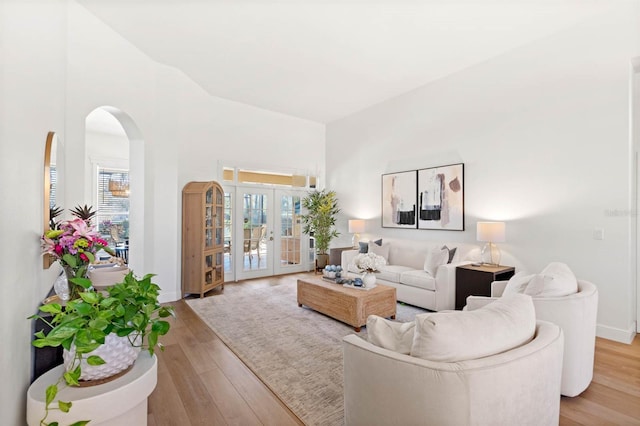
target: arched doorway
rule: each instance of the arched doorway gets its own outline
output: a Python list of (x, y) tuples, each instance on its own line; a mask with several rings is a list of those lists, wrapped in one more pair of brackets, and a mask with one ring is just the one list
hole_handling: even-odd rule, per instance
[(85, 150), (91, 176), (87, 176), (88, 181), (93, 183), (92, 203), (98, 211), (96, 225), (102, 235), (117, 249), (120, 256), (125, 257), (132, 270), (144, 270), (144, 149), (144, 142), (138, 127), (130, 116), (121, 110), (111, 106), (101, 106), (88, 113), (85, 122)]

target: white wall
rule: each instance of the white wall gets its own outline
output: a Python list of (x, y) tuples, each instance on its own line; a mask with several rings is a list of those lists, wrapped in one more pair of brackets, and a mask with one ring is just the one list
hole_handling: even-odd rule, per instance
[[(640, 52), (637, 3), (619, 2), (600, 17), (515, 50), (329, 125), (327, 129), (327, 164), (328, 186), (337, 190), (343, 209), (342, 229), (346, 234), (346, 218), (367, 217), (367, 234), (390, 237), (475, 242), (475, 223), (479, 220), (507, 220), (507, 242), (500, 246), (519, 270), (539, 271), (550, 261), (565, 261), (579, 277), (595, 282), (600, 291), (598, 334), (623, 341), (632, 336), (634, 316), (628, 300), (635, 284), (630, 273), (630, 215), (615, 217), (607, 214), (607, 210), (628, 209), (630, 188), (628, 102), (629, 92), (629, 60)], [(388, 229), (380, 227), (380, 174), (449, 164), (465, 162), (465, 192), (466, 232)], [(605, 240), (593, 240), (594, 228), (604, 228)]]
[(0, 314), (0, 334), (2, 338), (2, 349), (0, 353), (0, 370), (2, 374), (0, 385), (0, 425), (19, 425), (25, 423), (25, 400), (31, 372), (31, 323), (26, 318), (35, 313), (39, 301), (44, 298), (53, 281), (55, 269), (43, 271), (40, 252), (39, 237), (43, 230), (43, 166), (45, 141), (48, 131), (62, 132), (64, 125), (65, 82), (64, 67), (65, 59), (64, 34), (66, 17), (60, 1), (34, 2), (0, 1), (0, 177), (3, 183), (0, 190), (2, 201), (0, 212), (1, 246), (0, 253), (0, 300), (4, 301)]

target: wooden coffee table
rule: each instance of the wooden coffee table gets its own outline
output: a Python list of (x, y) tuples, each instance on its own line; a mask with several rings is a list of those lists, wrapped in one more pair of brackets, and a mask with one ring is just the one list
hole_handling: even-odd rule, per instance
[(376, 315), (394, 319), (396, 314), (396, 288), (379, 284), (371, 290), (361, 290), (347, 287), (318, 278), (306, 278), (297, 280), (297, 295), (298, 307), (304, 305), (324, 314), (354, 327), (355, 331), (359, 332), (362, 326), (366, 325), (368, 315)]

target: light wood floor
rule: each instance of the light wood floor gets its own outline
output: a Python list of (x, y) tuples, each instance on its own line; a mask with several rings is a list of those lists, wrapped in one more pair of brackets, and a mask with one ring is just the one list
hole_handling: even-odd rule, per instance
[[(158, 385), (149, 398), (149, 426), (230, 425), (301, 425), (300, 421), (216, 336), (182, 300), (172, 304), (176, 307), (177, 319), (173, 320), (171, 332), (162, 340), (166, 347), (165, 352), (158, 352)], [(640, 338), (636, 336), (632, 346), (598, 338), (596, 344), (594, 379), (589, 388), (579, 396), (572, 398), (562, 397), (560, 425), (640, 425)], [(260, 283), (253, 281), (252, 285), (274, 285), (267, 278)], [(240, 283), (227, 285), (244, 285)]]

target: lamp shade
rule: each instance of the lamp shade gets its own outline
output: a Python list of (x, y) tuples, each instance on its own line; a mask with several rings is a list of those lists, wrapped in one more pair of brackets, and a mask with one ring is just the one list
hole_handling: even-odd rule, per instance
[(506, 237), (505, 222), (477, 222), (477, 240), (483, 242), (504, 242)]
[(353, 220), (348, 220), (348, 232), (351, 233), (359, 233), (364, 232), (365, 228), (365, 221), (361, 219), (351, 219)]

